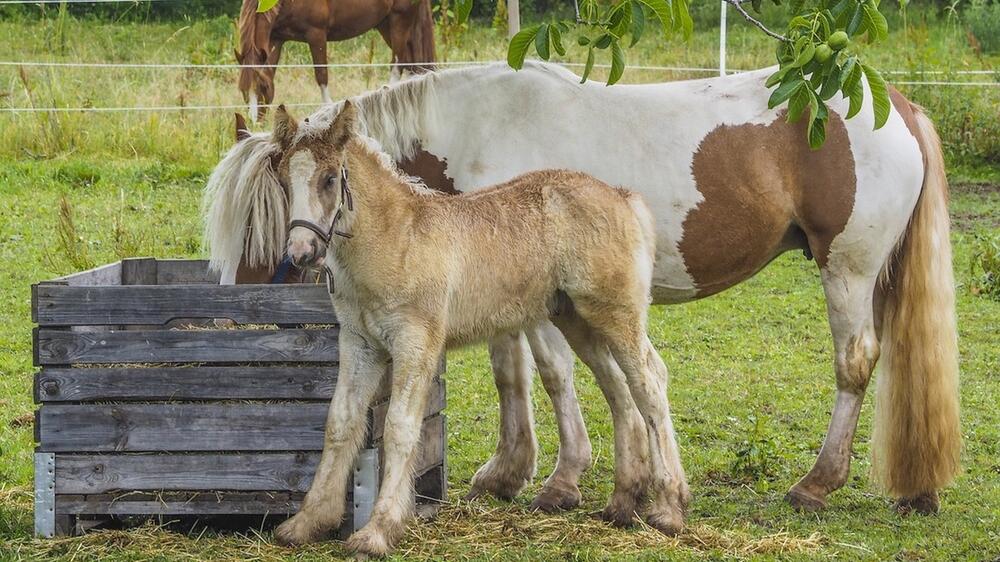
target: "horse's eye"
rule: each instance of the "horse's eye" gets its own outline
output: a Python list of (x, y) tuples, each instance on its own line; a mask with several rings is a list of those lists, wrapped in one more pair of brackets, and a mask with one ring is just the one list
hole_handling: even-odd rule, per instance
[(331, 174), (327, 177), (325, 185), (326, 189), (334, 189), (336, 186), (337, 177), (336, 176)]

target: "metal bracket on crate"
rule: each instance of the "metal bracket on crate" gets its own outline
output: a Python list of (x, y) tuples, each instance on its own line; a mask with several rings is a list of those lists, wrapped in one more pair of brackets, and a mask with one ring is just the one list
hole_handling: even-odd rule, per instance
[(371, 448), (361, 450), (354, 470), (353, 481), (353, 525), (355, 531), (367, 524), (370, 519), (373, 508), (378, 492), (379, 485), (378, 480), (379, 471), (378, 450)]
[(55, 453), (34, 453), (34, 478), (35, 536), (49, 538), (54, 537), (56, 532), (55, 495)]

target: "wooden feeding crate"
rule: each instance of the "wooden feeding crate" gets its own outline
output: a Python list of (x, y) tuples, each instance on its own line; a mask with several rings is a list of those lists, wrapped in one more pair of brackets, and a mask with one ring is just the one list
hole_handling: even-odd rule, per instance
[[(127, 260), (32, 286), (34, 344), (36, 420), (35, 425), (35, 529), (40, 537), (73, 533), (94, 521), (131, 515), (194, 516), (294, 514), (310, 484), (323, 444), (328, 405), (337, 379), (338, 329), (325, 285), (255, 285), (221, 286), (202, 260), (159, 260), (144, 258)], [(424, 421), (416, 490), (419, 501), (432, 504), (446, 496), (444, 384), (438, 376)], [(369, 431), (348, 494), (348, 515), (342, 533), (366, 523), (378, 488), (383, 423), (387, 407), (387, 388), (369, 412)], [(216, 319), (229, 319), (237, 326), (221, 329)]]

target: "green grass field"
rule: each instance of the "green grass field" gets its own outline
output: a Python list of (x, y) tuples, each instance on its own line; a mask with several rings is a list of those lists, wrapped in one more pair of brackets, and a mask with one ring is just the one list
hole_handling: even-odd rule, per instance
[[(576, 384), (595, 449), (595, 463), (582, 482), (584, 506), (562, 516), (529, 513), (528, 502), (554, 464), (557, 442), (553, 416), (539, 384), (535, 396), (540, 446), (539, 478), (515, 503), (453, 501), (433, 523), (414, 523), (395, 557), (421, 559), (776, 559), (998, 560), (1000, 546), (1000, 301), (974, 294), (970, 267), (977, 235), (994, 235), (1000, 228), (1000, 178), (997, 147), (1000, 88), (927, 89), (902, 89), (925, 105), (941, 126), (953, 172), (952, 204), (961, 356), (965, 472), (943, 494), (939, 516), (899, 518), (868, 479), (871, 396), (864, 407), (851, 479), (821, 514), (797, 514), (781, 501), (785, 490), (810, 468), (823, 438), (834, 396), (831, 347), (818, 271), (799, 254), (786, 254), (752, 280), (710, 299), (683, 306), (653, 308), (649, 334), (672, 371), (671, 400), (683, 459), (694, 496), (685, 533), (671, 540), (647, 529), (614, 530), (590, 517), (607, 500), (613, 480), (610, 414), (588, 371), (578, 367)], [(294, 550), (276, 547), (267, 532), (181, 534), (152, 526), (53, 540), (32, 540), (32, 440), (30, 283), (128, 256), (188, 257), (201, 255), (200, 193), (210, 169), (230, 143), (231, 112), (72, 114), (0, 114), (0, 541), (0, 560), (55, 557), (77, 560), (217, 559), (316, 560), (346, 555), (337, 541)], [(51, 20), (1, 24), (0, 60), (229, 62), (231, 29), (227, 21), (140, 25)], [(107, 106), (239, 103), (230, 72), (30, 69), (0, 67), (0, 106)], [(498, 411), (485, 348), (478, 346), (448, 356), (450, 497), (462, 497), (474, 472), (495, 447)], [(912, 14), (907, 39), (898, 32), (892, 40), (903, 46), (873, 53), (881, 68), (997, 68), (998, 60), (978, 58), (968, 47), (960, 27), (923, 23)], [(631, 63), (714, 66), (716, 34), (705, 31), (689, 43), (647, 44), (629, 55)], [(476, 28), (456, 44), (439, 47), (447, 60), (494, 59), (503, 55), (504, 41), (493, 31)], [(770, 63), (771, 46), (740, 24), (732, 29), (730, 66), (744, 68)], [(315, 101), (318, 97), (308, 71), (280, 71), (278, 81), (279, 101)], [(333, 95), (346, 96), (380, 84), (387, 72), (333, 72)], [(387, 60), (383, 45), (366, 37), (336, 46), (334, 61)], [(69, 245), (58, 242), (60, 201), (71, 207), (76, 230)], [(675, 78), (664, 73), (628, 71), (625, 79), (635, 82)], [(734, 469), (737, 458), (755, 450), (749, 471)], [(287, 61), (304, 62), (305, 48), (294, 48)]]

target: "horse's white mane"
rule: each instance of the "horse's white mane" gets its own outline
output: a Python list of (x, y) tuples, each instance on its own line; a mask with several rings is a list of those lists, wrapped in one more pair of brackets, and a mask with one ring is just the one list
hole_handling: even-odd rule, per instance
[(210, 252), (210, 268), (222, 272), (223, 283), (234, 282), (236, 270), (243, 258), (250, 267), (272, 269), (282, 259), (285, 244), (286, 198), (271, 166), (270, 159), (279, 149), (268, 133), (257, 133), (235, 145), (213, 171), (204, 192), (203, 213), (206, 217), (205, 240)]
[[(287, 214), (285, 193), (278, 182), (270, 160), (280, 150), (268, 133), (257, 133), (235, 145), (213, 171), (205, 190), (203, 212), (206, 218), (205, 239), (210, 255), (210, 268), (222, 272), (223, 283), (234, 283), (236, 270), (243, 258), (250, 267), (271, 269), (282, 260), (285, 248)], [(359, 131), (373, 152), (380, 155), (382, 163), (409, 184), (414, 193), (433, 196), (438, 193), (399, 171), (395, 163), (414, 157), (423, 132), (438, 126), (439, 120), (435, 99), (435, 86), (443, 80), (463, 81), (477, 75), (512, 71), (504, 64), (454, 69), (417, 75), (354, 98), (359, 113)], [(325, 129), (342, 108), (343, 102), (325, 106), (308, 117), (307, 123), (299, 127), (299, 134), (308, 134)], [(574, 83), (578, 80), (573, 73), (557, 65), (527, 62), (522, 72), (539, 72)]]

